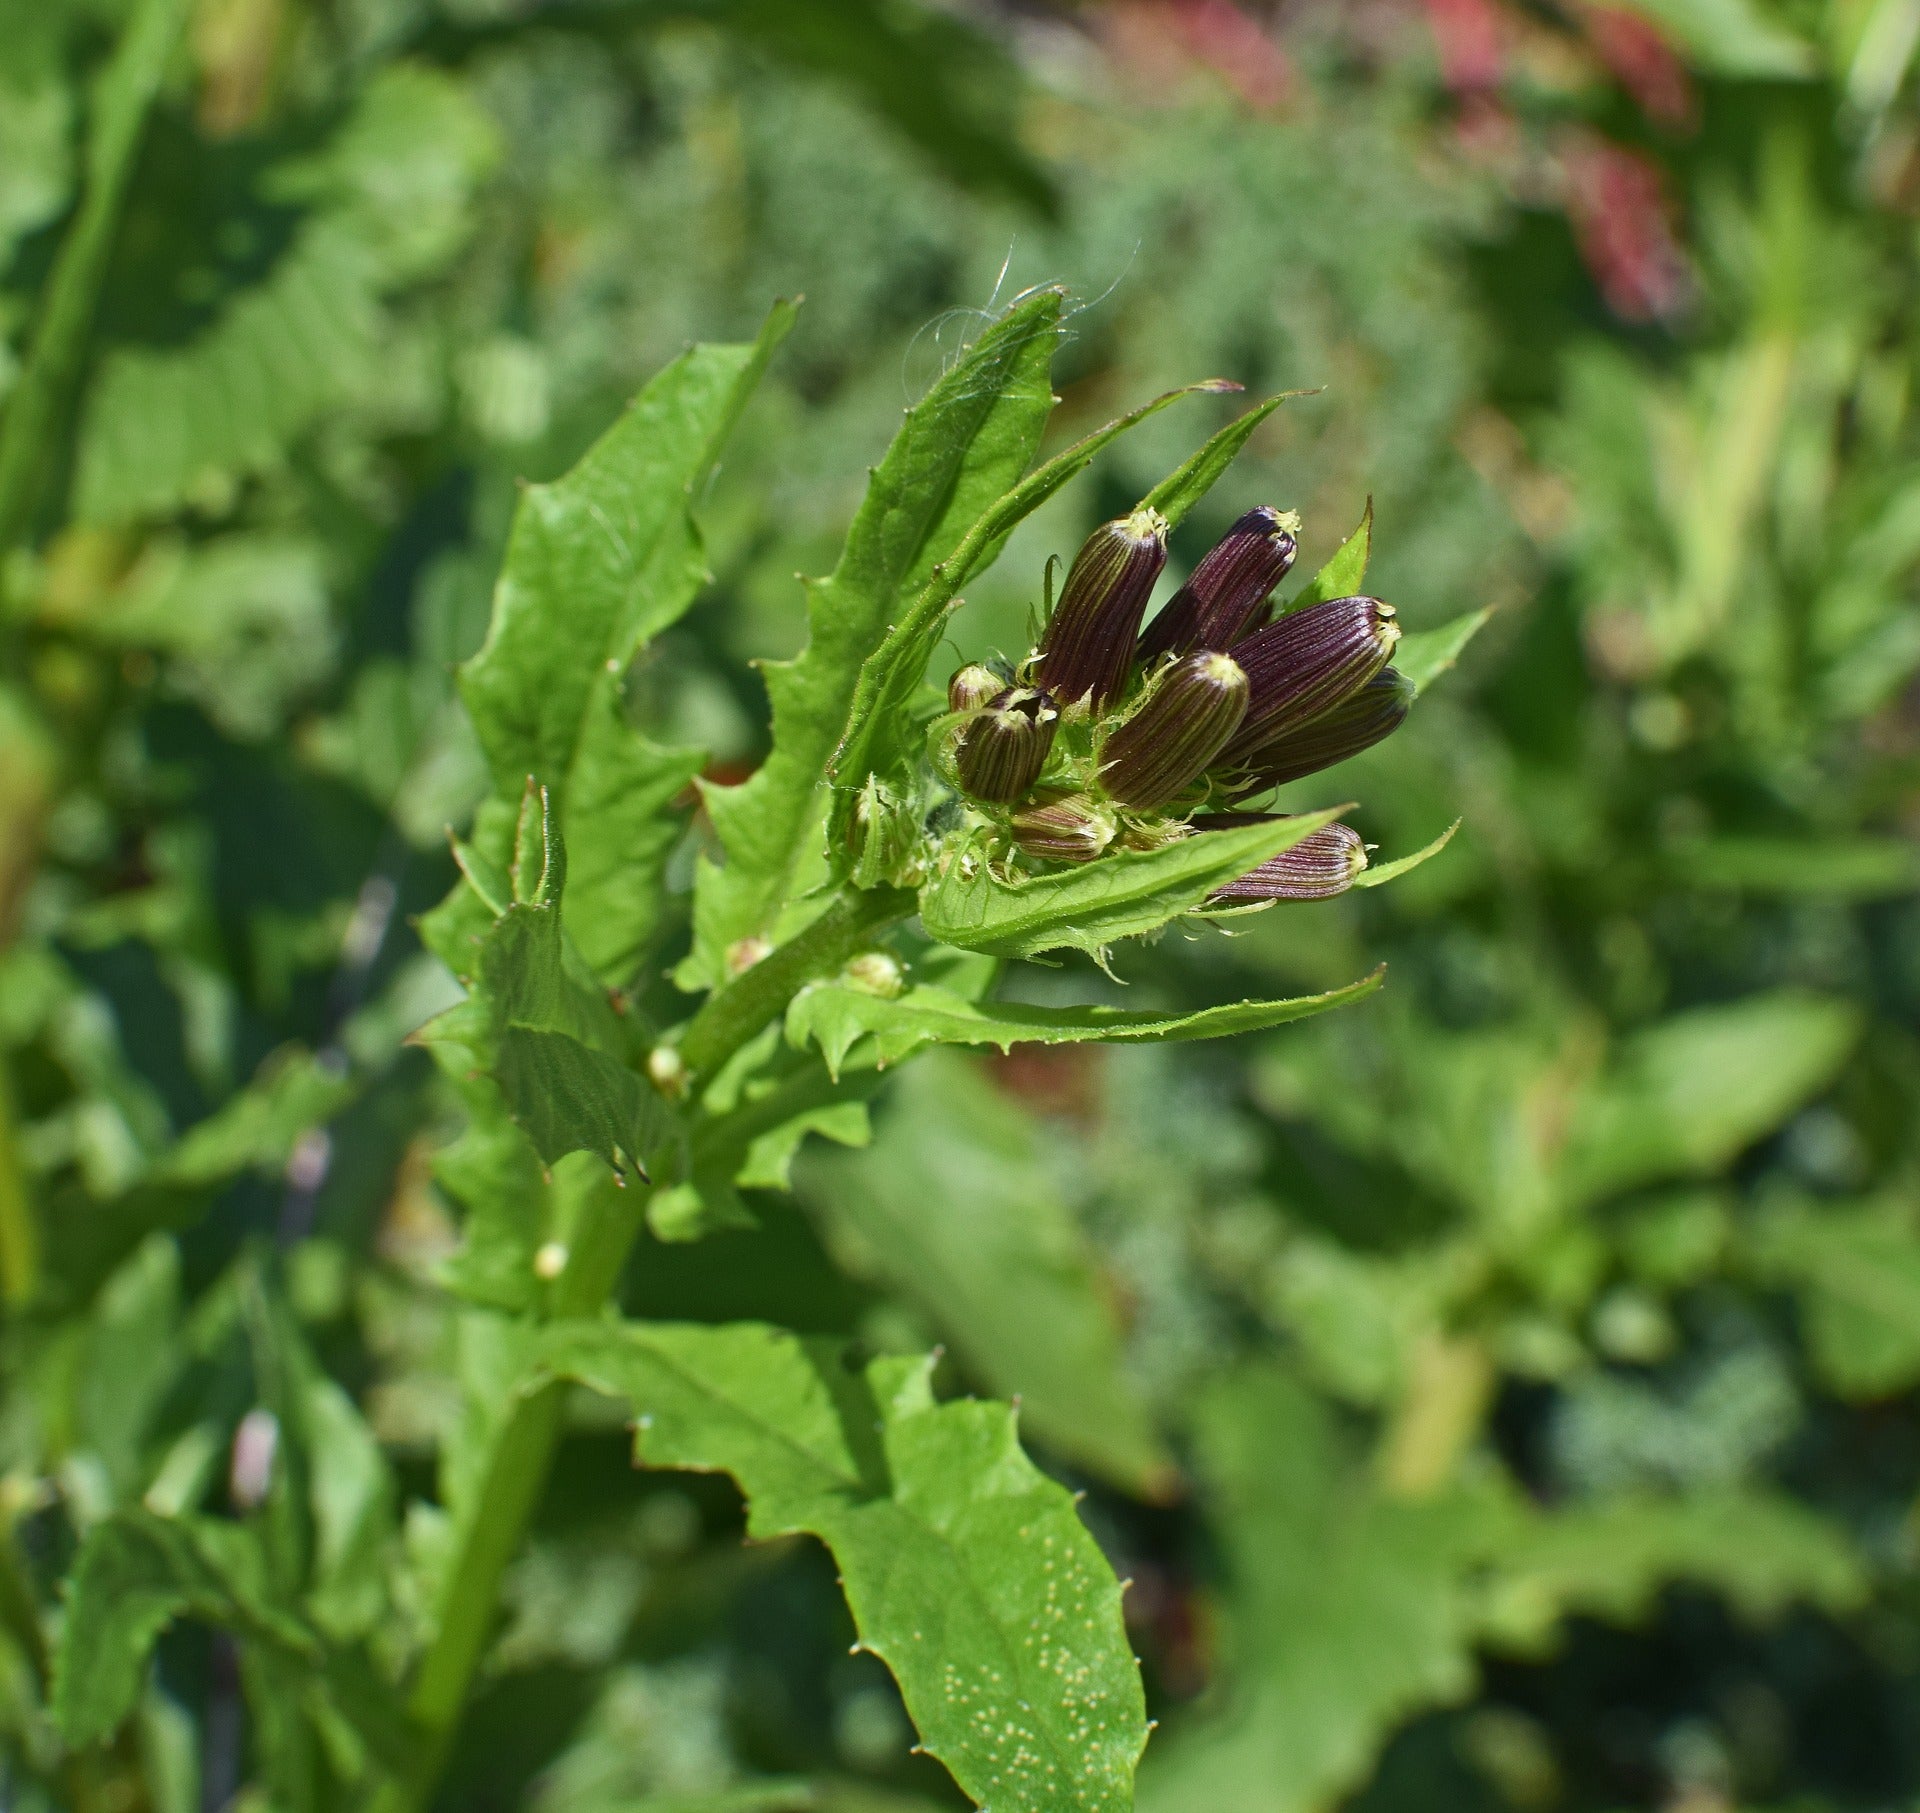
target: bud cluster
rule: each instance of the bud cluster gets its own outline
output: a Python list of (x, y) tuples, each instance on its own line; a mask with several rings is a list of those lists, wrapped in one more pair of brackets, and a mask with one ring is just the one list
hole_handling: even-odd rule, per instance
[[(1401, 632), (1392, 606), (1370, 596), (1335, 597), (1276, 613), (1272, 594), (1294, 564), (1298, 519), (1263, 505), (1242, 515), (1143, 631), (1147, 603), (1166, 561), (1167, 522), (1149, 507), (1096, 529), (1079, 550), (1033, 656), (1016, 671), (972, 663), (950, 680), (945, 771), (1013, 847), (1037, 862), (1092, 862), (1111, 848), (1151, 849), (1189, 835), (1269, 820), (1277, 815), (1203, 809), (1248, 799), (1356, 755), (1391, 734), (1408, 715), (1414, 688), (1387, 664)], [(1215, 895), (1220, 904), (1320, 898), (1343, 891), (1366, 865), (1365, 846), (1349, 826), (1325, 826)]]

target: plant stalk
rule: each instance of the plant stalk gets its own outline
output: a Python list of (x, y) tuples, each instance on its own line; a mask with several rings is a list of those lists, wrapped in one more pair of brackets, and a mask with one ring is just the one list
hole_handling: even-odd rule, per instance
[(696, 1094), (760, 1031), (779, 1017), (802, 986), (838, 969), (883, 930), (914, 912), (918, 897), (909, 888), (844, 889), (820, 916), (804, 930), (714, 993), (691, 1021), (677, 1048)]
[(64, 412), (77, 378), (142, 131), (188, 11), (188, 0), (140, 0), (97, 86), (79, 209), (60, 246), (46, 289), (31, 347), (0, 428), (0, 565), (30, 530)]

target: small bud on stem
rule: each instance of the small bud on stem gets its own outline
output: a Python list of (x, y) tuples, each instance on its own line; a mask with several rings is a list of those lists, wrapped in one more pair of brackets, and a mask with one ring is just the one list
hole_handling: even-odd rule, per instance
[(984, 711), (962, 728), (955, 753), (955, 768), (963, 788), (973, 798), (992, 803), (1011, 803), (1024, 795), (1043, 770), (1052, 744), (1058, 715), (1048, 694), (1030, 687), (1003, 688)]
[(1275, 587), (1291, 568), (1298, 548), (1293, 530), (1298, 523), (1263, 505), (1244, 514), (1194, 569), (1191, 576), (1141, 636), (1138, 653), (1141, 662), (1197, 649), (1227, 650), (1254, 624)]
[(1109, 736), (1104, 747), (1101, 784), (1112, 798), (1128, 806), (1143, 809), (1165, 804), (1201, 776), (1237, 730), (1246, 713), (1249, 689), (1246, 675), (1233, 658), (1223, 653), (1203, 652), (1186, 657), (1166, 671), (1139, 709)]

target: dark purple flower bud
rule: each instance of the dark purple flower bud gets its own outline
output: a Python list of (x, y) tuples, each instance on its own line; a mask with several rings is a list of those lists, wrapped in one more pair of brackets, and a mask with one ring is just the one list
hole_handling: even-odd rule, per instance
[(1072, 863), (1088, 862), (1099, 856), (1113, 840), (1118, 828), (1114, 813), (1083, 793), (1048, 790), (1012, 816), (1010, 823), (1016, 843), (1028, 855), (1047, 860)]
[(1144, 608), (1165, 562), (1167, 523), (1157, 511), (1147, 509), (1097, 528), (1076, 555), (1056, 608), (1042, 635), (1036, 679), (1065, 709), (1087, 698), (1096, 712), (1117, 698), (1123, 690)]
[(1285, 733), (1331, 709), (1367, 683), (1385, 666), (1401, 634), (1392, 607), (1370, 597), (1352, 597), (1324, 601), (1280, 618), (1237, 644), (1233, 655), (1247, 673), (1251, 689), (1249, 708), (1241, 727), (1226, 749), (1224, 758), (1238, 764)]
[(972, 663), (956, 671), (950, 679), (948, 689), (949, 710), (956, 712), (972, 711), (986, 708), (1006, 687), (1006, 680), (984, 664)]
[[(1241, 904), (1277, 900), (1310, 900), (1326, 898), (1345, 892), (1367, 865), (1366, 847), (1358, 834), (1345, 824), (1336, 822), (1317, 830), (1209, 897), (1213, 904)], [(1257, 823), (1276, 822), (1284, 815), (1232, 812), (1200, 816), (1190, 821), (1193, 829), (1200, 832), (1237, 828)]]
[(1152, 808), (1173, 799), (1205, 772), (1245, 718), (1249, 691), (1247, 677), (1231, 655), (1203, 651), (1183, 658), (1165, 672), (1137, 710), (1108, 737), (1102, 751), (1101, 785), (1113, 799), (1133, 808)]
[(1149, 626), (1139, 641), (1138, 656), (1145, 663), (1168, 653), (1183, 654), (1196, 648), (1229, 649), (1255, 622), (1275, 587), (1290, 569), (1296, 556), (1295, 521), (1264, 505), (1246, 513), (1202, 559), (1174, 597)]
[(1246, 796), (1322, 770), (1359, 753), (1386, 738), (1405, 721), (1416, 693), (1412, 683), (1390, 666), (1323, 714), (1287, 729), (1245, 758), (1247, 778), (1234, 784), (1234, 793)]
[(964, 790), (975, 799), (996, 803), (1010, 803), (1025, 794), (1044, 768), (1053, 741), (1058, 714), (1047, 694), (1031, 687), (1002, 688), (983, 711), (962, 727), (955, 752), (955, 767)]

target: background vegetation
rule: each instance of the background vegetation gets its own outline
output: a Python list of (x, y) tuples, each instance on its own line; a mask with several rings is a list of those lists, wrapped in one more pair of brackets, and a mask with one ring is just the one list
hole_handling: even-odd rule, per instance
[[(641, 1243), (623, 1292), (633, 1312), (849, 1335), (882, 1354), (944, 1345), (946, 1387), (1020, 1399), (1020, 1430), (1114, 1560), (1158, 1729), (1139, 1779), (1150, 1812), (1907, 1806), (1920, 1791), (1920, 852), (1920, 365), (1912, 0), (1469, 0), (922, 7), (895, 0), (203, 0), (191, 7), (48, 0), (0, 35), (0, 1302), (0, 1807), (291, 1807), (269, 1705), (231, 1638), (187, 1622), (164, 1635), (136, 1717), (109, 1745), (66, 1751), (46, 1710), (62, 1580), (83, 1533), (119, 1506), (261, 1513), (260, 1411), (290, 1353), (334, 1379), (316, 1465), (341, 1488), (312, 1602), (365, 1635), (369, 1579), (431, 1545), (432, 1466), (478, 1386), (455, 1349), (460, 1212), (429, 1171), (463, 1117), (457, 1088), (404, 1038), (456, 992), (413, 928), (455, 879), (446, 841), (489, 788), (450, 670), (478, 646), (518, 484), (559, 474), (686, 340), (749, 339), (775, 296), (807, 298), (704, 508), (712, 584), (636, 679), (642, 728), (738, 779), (764, 751), (765, 698), (744, 662), (798, 647), (801, 571), (826, 570), (877, 450), (998, 297), (1056, 278), (1076, 294), (1057, 440), (1196, 375), (1299, 388), (1174, 543), (1179, 563), (1256, 501), (1301, 509), (1310, 571), (1374, 500), (1374, 588), (1417, 630), (1492, 603), (1494, 620), (1404, 732), (1335, 777), (1390, 854), (1466, 819), (1449, 851), (1397, 885), (1130, 952), (1118, 987), (1080, 960), (1023, 978), (1036, 996), (1170, 1007), (1337, 986), (1386, 959), (1385, 992), (1312, 1024), (1206, 1046), (928, 1056), (878, 1098), (867, 1145), (801, 1151), (791, 1193), (751, 1192), (755, 1226)], [(724, 1479), (629, 1469), (623, 1429), (581, 1412), (521, 1557), (441, 1804), (547, 1812), (958, 1805), (875, 1658), (858, 1654), (825, 1552), (799, 1539), (743, 1548), (740, 1500)], [(1034, 574), (1183, 457), (1205, 399), (1151, 421), (1026, 524), (955, 624), (964, 653), (1024, 650)], [(664, 928), (648, 984), (668, 1018), (686, 925)]]

